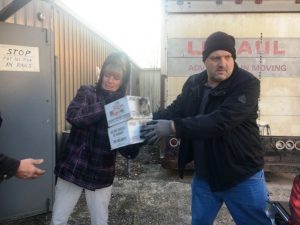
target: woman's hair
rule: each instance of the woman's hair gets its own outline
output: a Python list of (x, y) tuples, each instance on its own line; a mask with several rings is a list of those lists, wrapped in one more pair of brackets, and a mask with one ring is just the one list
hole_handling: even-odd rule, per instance
[(97, 91), (101, 90), (102, 88), (102, 81), (105, 73), (107, 69), (112, 69), (121, 70), (123, 73), (122, 84), (117, 92), (121, 92), (125, 95), (126, 91), (130, 76), (130, 62), (128, 57), (125, 53), (121, 52), (115, 52), (108, 55), (103, 64), (101, 69), (99, 78), (97, 83), (96, 86)]

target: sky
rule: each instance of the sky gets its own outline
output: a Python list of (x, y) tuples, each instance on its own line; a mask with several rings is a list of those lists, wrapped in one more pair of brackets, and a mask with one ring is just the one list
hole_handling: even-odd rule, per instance
[(61, 2), (82, 18), (84, 22), (88, 24), (91, 28), (118, 47), (125, 51), (134, 62), (142, 68), (160, 68), (161, 24), (161, 0), (86, 0), (82, 1), (66, 0), (58, 0)]

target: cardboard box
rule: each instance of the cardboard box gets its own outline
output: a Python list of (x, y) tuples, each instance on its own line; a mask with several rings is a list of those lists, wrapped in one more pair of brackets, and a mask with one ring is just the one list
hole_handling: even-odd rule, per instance
[(148, 121), (149, 121), (149, 119), (147, 120), (131, 120), (123, 122), (109, 128), (108, 127), (109, 142), (110, 140), (111, 149), (113, 150), (117, 148), (129, 145), (143, 142), (145, 140), (140, 138), (140, 127)]
[(124, 97), (119, 99), (113, 102), (106, 105), (105, 106), (105, 111), (108, 124), (109, 128), (110, 127), (122, 122), (133, 119), (152, 119), (152, 115), (151, 111), (149, 98), (142, 97), (136, 96), (126, 96)]

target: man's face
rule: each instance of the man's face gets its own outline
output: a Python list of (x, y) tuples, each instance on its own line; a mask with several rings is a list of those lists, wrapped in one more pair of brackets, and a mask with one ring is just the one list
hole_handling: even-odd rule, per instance
[(234, 67), (234, 60), (230, 52), (229, 52), (222, 50), (218, 50), (212, 52), (205, 61), (204, 63), (206, 67), (208, 75), (208, 83), (211, 87), (215, 87), (221, 82), (229, 78), (231, 75), (233, 71)]

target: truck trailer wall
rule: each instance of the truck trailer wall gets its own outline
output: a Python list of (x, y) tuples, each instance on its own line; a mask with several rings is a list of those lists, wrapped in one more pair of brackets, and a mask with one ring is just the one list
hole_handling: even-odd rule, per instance
[[(243, 51), (239, 53), (237, 62), (241, 65), (253, 61), (254, 67), (258, 70), (253, 72), (261, 81), (261, 96), (259, 104), (259, 124), (270, 124), (272, 135), (298, 136), (300, 129), (300, 90), (297, 85), (300, 81), (300, 53), (300, 26), (298, 25), (300, 20), (300, 12), (278, 12), (259, 12), (247, 12), (239, 13), (237, 9), (234, 13), (221, 12), (180, 12), (180, 5), (176, 13), (170, 9), (167, 3), (166, 5), (163, 25), (164, 29), (162, 43), (162, 74), (167, 74), (168, 78), (166, 89), (167, 89), (165, 99), (167, 105), (171, 103), (180, 92), (183, 84), (189, 75), (202, 71), (204, 68), (201, 55), (202, 41), (210, 34), (216, 31), (223, 31), (233, 35), (237, 41), (237, 51), (240, 46)], [(262, 42), (261, 48), (265, 51), (269, 51), (269, 56), (258, 52), (251, 55), (245, 56), (245, 45), (255, 51), (255, 41)], [(197, 68), (190, 72), (183, 70), (176, 73), (175, 65), (187, 65), (194, 66), (193, 62), (197, 62)], [(299, 4), (295, 4), (291, 1), (291, 7), (299, 7)], [(280, 51), (284, 51), (283, 57), (276, 55)], [(185, 43), (175, 45), (171, 43), (175, 41)], [(216, 4), (215, 0), (207, 4)], [(174, 52), (177, 45), (177, 56)], [(262, 62), (259, 62), (261, 54)], [(257, 69), (260, 63), (262, 67)], [(224, 7), (229, 6), (225, 4)]]

